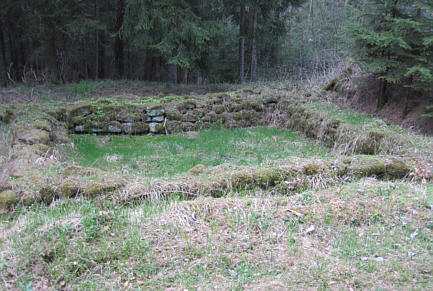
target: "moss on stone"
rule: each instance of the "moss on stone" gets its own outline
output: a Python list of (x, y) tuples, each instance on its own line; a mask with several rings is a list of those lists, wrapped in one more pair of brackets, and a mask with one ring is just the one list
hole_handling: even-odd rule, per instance
[(40, 120), (36, 120), (33, 124), (33, 127), (37, 129), (44, 130), (48, 132), (50, 132), (52, 130), (52, 126), (51, 124), (48, 120), (44, 119)]
[(98, 182), (91, 182), (84, 186), (83, 189), (83, 195), (87, 197), (91, 197), (92, 198), (101, 195), (107, 194), (112, 192), (124, 186), (125, 186), (125, 181), (119, 178), (115, 177), (108, 176), (103, 178), (102, 181)]
[(238, 189), (244, 189), (253, 187), (254, 183), (254, 179), (252, 175), (249, 173), (245, 171), (240, 171), (233, 173), (231, 176), (231, 183), (233, 188)]
[(80, 191), (80, 189), (78, 185), (75, 181), (68, 179), (64, 181), (63, 182), (61, 185), (58, 193), (59, 197), (64, 198), (73, 197), (77, 195)]
[(312, 162), (314, 163), (309, 163), (303, 166), (303, 170), (304, 174), (311, 176), (319, 174), (321, 172), (321, 168), (319, 164)]
[(386, 168), (386, 175), (390, 178), (400, 179), (406, 177), (411, 171), (410, 167), (402, 160), (402, 159), (393, 157), (385, 160)]
[(275, 184), (280, 182), (283, 178), (282, 173), (279, 169), (261, 169), (256, 172), (253, 175), (255, 181), (258, 185), (258, 186), (266, 188), (270, 187), (275, 186)]
[(88, 122), (89, 121), (91, 121), (90, 116), (74, 116), (69, 119), (68, 125), (71, 127), (73, 127), (75, 125), (82, 125)]
[(216, 113), (214, 114), (222, 114), (225, 110), (224, 106), (220, 105), (216, 105), (213, 107), (213, 111)]
[(40, 199), (46, 203), (51, 203), (55, 197), (56, 196), (56, 192), (54, 188), (52, 186), (46, 185), (39, 190)]
[(207, 167), (206, 166), (202, 164), (199, 164), (195, 166), (186, 172), (191, 175), (197, 176), (201, 174), (206, 172), (207, 171)]
[(103, 185), (99, 183), (93, 183), (89, 185), (87, 185), (84, 189), (83, 194), (87, 197), (93, 198), (97, 196), (101, 195), (105, 193), (105, 189)]
[(286, 195), (293, 194), (294, 192), (297, 188), (294, 181), (293, 183), (292, 183), (288, 181), (283, 181), (274, 186), (274, 192), (275, 192), (281, 195)]
[(197, 129), (198, 125), (197, 127), (196, 123), (186, 122), (182, 122), (181, 124), (181, 128), (183, 132), (193, 131)]
[(63, 122), (67, 120), (67, 113), (66, 108), (55, 108), (57, 109), (50, 110), (46, 112), (49, 115), (53, 117), (58, 121)]
[(95, 106), (86, 104), (86, 105), (77, 106), (69, 111), (69, 116), (72, 117), (81, 116), (85, 116), (90, 114), (96, 112), (96, 108)]
[(167, 120), (166, 124), (166, 128), (169, 134), (178, 132), (182, 132), (182, 124), (184, 124), (180, 121), (172, 120)]
[(241, 112), (237, 112), (233, 114), (233, 119), (237, 121), (241, 121), (245, 124), (241, 124), (241, 125), (246, 126), (250, 125), (254, 125), (258, 116), (256, 112), (255, 111), (251, 111), (243, 110)]
[(217, 198), (224, 196), (227, 192), (227, 182), (224, 178), (218, 177), (220, 178), (215, 178), (209, 181), (201, 181), (197, 186), (197, 193), (205, 196), (211, 196)]
[(197, 106), (197, 105), (196, 101), (189, 99), (182, 103), (183, 108), (184, 108), (188, 110), (192, 110), (196, 108)]
[(0, 110), (0, 121), (6, 123), (10, 123), (14, 117), (14, 111), (12, 106), (10, 105), (8, 105), (1, 109)]
[(150, 132), (154, 134), (161, 134), (165, 132), (164, 124), (162, 123), (153, 123), (153, 125), (151, 124), (150, 128)]
[(348, 168), (348, 173), (356, 177), (382, 176), (386, 174), (386, 164), (381, 158), (372, 156), (358, 156), (352, 160), (352, 162)]
[(8, 190), (0, 193), (0, 211), (6, 211), (10, 209), (14, 206), (19, 202), (19, 199), (15, 193), (9, 190)]
[(159, 104), (153, 104), (155, 105), (151, 105), (147, 107), (147, 111), (154, 110), (160, 110), (160, 109), (164, 110), (164, 106)]
[(215, 123), (213, 122), (217, 121), (217, 117), (216, 113), (212, 112), (210, 112), (201, 119), (205, 122)]
[(49, 143), (51, 139), (49, 134), (47, 131), (33, 128), (31, 129), (21, 129), (16, 135), (17, 138), (20, 142), (32, 145), (33, 144), (47, 144)]
[[(145, 134), (149, 133), (150, 129), (150, 127), (147, 123), (143, 122), (135, 122), (132, 126), (132, 134)], [(157, 132), (160, 132), (161, 130), (160, 128), (156, 128)], [(163, 127), (162, 124), (161, 126)]]
[(188, 112), (187, 114), (183, 115), (182, 120), (184, 122), (189, 122), (194, 123), (198, 121), (199, 119), (199, 117), (195, 114), (192, 112)]
[(167, 109), (166, 114), (167, 119), (170, 120), (175, 120), (177, 121), (181, 120), (183, 116), (178, 110), (174, 109)]

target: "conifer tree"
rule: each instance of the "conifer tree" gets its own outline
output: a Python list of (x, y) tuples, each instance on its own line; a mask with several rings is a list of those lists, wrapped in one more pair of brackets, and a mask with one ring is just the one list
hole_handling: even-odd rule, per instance
[(433, 58), (432, 54), (433, 42), (433, 0), (367, 0), (358, 23), (349, 25), (350, 36), (353, 41), (353, 53), (356, 61), (368, 71), (375, 73), (381, 81), (381, 93), (378, 99), (377, 108), (382, 108), (388, 100), (387, 89), (391, 84), (400, 84), (416, 90), (430, 90), (433, 86)]

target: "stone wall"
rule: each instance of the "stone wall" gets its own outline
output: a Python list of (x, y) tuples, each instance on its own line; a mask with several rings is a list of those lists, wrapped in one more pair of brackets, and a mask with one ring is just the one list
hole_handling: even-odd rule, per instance
[(229, 94), (223, 93), (202, 97), (192, 98), (188, 96), (175, 96), (171, 99), (162, 100), (161, 104), (118, 104), (114, 101), (109, 99), (100, 100), (91, 104), (85, 104), (74, 107), (66, 112), (67, 124), (70, 132), (80, 134), (145, 134), (149, 133), (160, 134), (183, 131), (189, 131), (204, 128), (209, 128), (218, 124), (229, 128), (261, 125), (266, 123), (265, 113), (273, 109), (279, 99), (273, 98), (260, 98), (254, 95), (250, 96), (237, 94)]

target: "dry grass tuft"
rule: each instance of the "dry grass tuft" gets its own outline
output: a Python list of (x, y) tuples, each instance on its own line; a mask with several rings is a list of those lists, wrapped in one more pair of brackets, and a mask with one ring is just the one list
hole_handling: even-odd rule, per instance
[(0, 125), (0, 189), (1, 185), (5, 185), (8, 179), (12, 166), (11, 158), (10, 156), (12, 145), (13, 140), (13, 136), (11, 128), (9, 125)]

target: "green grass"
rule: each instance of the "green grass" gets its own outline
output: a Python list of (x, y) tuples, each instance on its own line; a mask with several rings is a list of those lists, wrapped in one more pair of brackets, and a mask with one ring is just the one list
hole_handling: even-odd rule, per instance
[(11, 129), (10, 125), (4, 124), (0, 122), (0, 156), (7, 156), (9, 152), (12, 141), (12, 136)]
[[(105, 201), (64, 200), (47, 207), (36, 205), (20, 210), (12, 216), (2, 215), (0, 222), (0, 290), (33, 288), (38, 289), (93, 290), (113, 289), (158, 290), (169, 288), (185, 290), (206, 289), (230, 290), (343, 289), (349, 288), (397, 290), (429, 290), (433, 287), (432, 266), (432, 242), (431, 210), (419, 201), (432, 201), (433, 185), (420, 185), (401, 182), (381, 182), (367, 180), (344, 186), (341, 190), (333, 189), (300, 193), (292, 197), (272, 196), (265, 192), (258, 197), (202, 198), (192, 201), (184, 201), (174, 196), (167, 201), (137, 203), (120, 207)], [(354, 215), (364, 215), (355, 208), (364, 207), (364, 213), (375, 211), (377, 206), (382, 214), (382, 221), (365, 220), (356, 225), (348, 223)], [(307, 206), (302, 202), (306, 196), (315, 198)], [(302, 213), (302, 217), (294, 216), (288, 209)], [(316, 230), (309, 234), (305, 232), (312, 224)], [(327, 214), (335, 218), (331, 221), (326, 221)]]
[(192, 138), (188, 138), (188, 134), (182, 134), (167, 136), (114, 136), (108, 137), (74, 135), (76, 162), (84, 166), (97, 167), (107, 170), (121, 170), (140, 173), (149, 176), (169, 176), (185, 172), (198, 164), (203, 164), (207, 166), (216, 166), (226, 163), (245, 166), (266, 165), (277, 159), (283, 159), (290, 156), (306, 157), (315, 156), (326, 156), (330, 150), (317, 145), (295, 132), (277, 129), (259, 127), (246, 129), (228, 129), (216, 128), (209, 130), (203, 130), (199, 132)]

